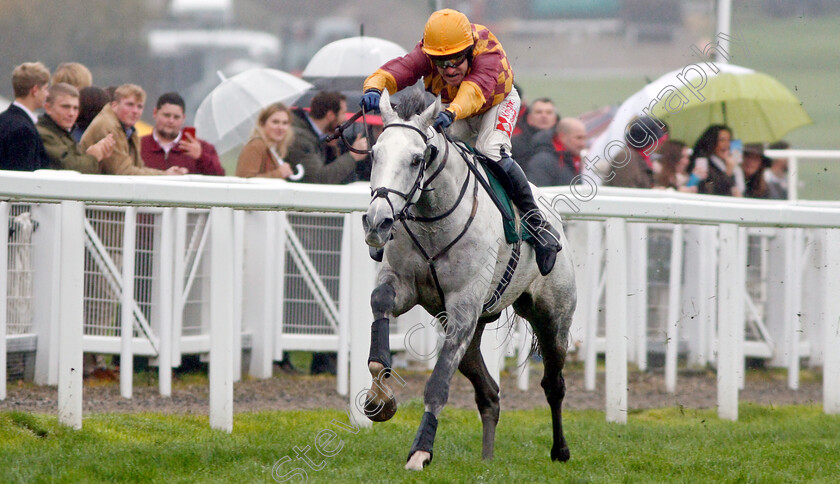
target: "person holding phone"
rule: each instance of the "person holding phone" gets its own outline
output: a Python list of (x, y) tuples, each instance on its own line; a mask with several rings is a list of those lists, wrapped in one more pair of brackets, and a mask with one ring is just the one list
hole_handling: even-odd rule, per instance
[(225, 172), (220, 162), (219, 157), (213, 145), (198, 138), (194, 127), (184, 126), (185, 116), (185, 102), (179, 94), (174, 92), (164, 93), (159, 97), (153, 111), (153, 116), (155, 123), (152, 133), (141, 138), (141, 156), (147, 166), (163, 170), (173, 167), (180, 167), (192, 174), (198, 174), (216, 176), (224, 176)]
[(731, 151), (732, 129), (725, 125), (712, 125), (707, 128), (695, 144), (690, 161), (689, 170), (691, 175), (687, 186), (697, 186), (698, 193), (742, 197), (744, 189), (744, 180), (743, 173)]

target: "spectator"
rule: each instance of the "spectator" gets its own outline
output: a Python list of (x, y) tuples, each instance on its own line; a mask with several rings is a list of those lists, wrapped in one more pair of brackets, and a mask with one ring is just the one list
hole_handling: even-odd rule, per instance
[(650, 117), (646, 116), (640, 116), (629, 123), (625, 133), (625, 142), (629, 156), (624, 162), (621, 166), (613, 166), (614, 175), (610, 180), (605, 180), (605, 184), (609, 186), (636, 188), (653, 188), (653, 165), (652, 156), (662, 140), (667, 137), (665, 129)]
[(71, 134), (76, 141), (79, 143), (84, 132), (96, 116), (97, 116), (104, 106), (110, 103), (111, 99), (110, 95), (103, 89), (95, 86), (92, 86), (79, 89), (79, 115)]
[(84, 133), (81, 140), (81, 148), (85, 150), (112, 132), (116, 143), (114, 149), (110, 156), (104, 158), (101, 163), (103, 173), (118, 175), (179, 175), (186, 174), (187, 170), (181, 167), (173, 166), (164, 171), (145, 166), (140, 155), (141, 151), (139, 137), (134, 126), (142, 115), (146, 94), (142, 87), (132, 84), (124, 84), (115, 89), (113, 101), (104, 107), (100, 113), (96, 116)]
[(653, 188), (664, 189), (673, 189), (685, 192), (697, 192), (697, 186), (688, 187), (686, 186), (690, 177), (687, 171), (689, 163), (689, 150), (682, 141), (672, 140), (666, 140), (658, 151), (659, 158), (654, 162), (654, 166), (658, 165), (660, 169), (654, 169), (654, 183)]
[(746, 144), (743, 149), (743, 160), (741, 168), (743, 172), (745, 187), (743, 194), (744, 197), (753, 198), (769, 198), (769, 189), (763, 173), (771, 164), (771, 160), (764, 154), (764, 147), (760, 144)]
[[(303, 166), (304, 174), (302, 181), (308, 183), (339, 184), (355, 173), (357, 165), (367, 159), (367, 155), (349, 151), (342, 153), (338, 144), (341, 140), (336, 140), (326, 145), (322, 140), (324, 136), (333, 132), (345, 118), (346, 110), (346, 97), (338, 92), (320, 92), (311, 99), (309, 113), (301, 109), (294, 111), (293, 122), (294, 140), (289, 147), (288, 159), (292, 162)], [(367, 139), (358, 134), (352, 144), (353, 148), (360, 151), (368, 148)]]
[[(764, 175), (768, 188), (768, 198), (773, 199), (788, 199), (788, 158), (774, 158), (771, 162), (769, 169), (764, 170)], [(780, 141), (769, 145), (769, 149), (774, 150), (787, 150), (791, 146), (785, 141)]]
[(560, 118), (556, 111), (555, 105), (551, 99), (543, 97), (535, 100), (529, 105), (525, 117), (525, 123), (518, 123), (519, 131), (511, 139), (511, 152), (514, 159), (523, 161), (523, 169), (527, 170), (527, 165), (529, 161), (538, 151), (532, 142), (537, 134), (543, 132), (548, 132), (550, 137), (552, 136)]
[(78, 90), (92, 86), (92, 75), (89, 69), (81, 63), (73, 62), (68, 63), (63, 63), (58, 66), (53, 74), (52, 80), (52, 84), (65, 83), (70, 84)]
[(463, 13), (448, 8), (432, 13), (425, 26), (422, 40), (406, 55), (387, 62), (365, 80), (361, 103), (366, 110), (378, 110), (381, 91), (386, 88), (391, 94), (412, 85), (422, 77), (428, 92), (441, 98), (447, 107), (437, 114), (433, 127), (442, 131), (452, 125), (451, 134), (462, 139), (474, 139), (476, 149), (492, 160), (491, 167), (502, 180), (514, 204), (526, 217), (526, 227), (537, 236), (530, 239), (534, 244), (537, 265), (542, 275), (547, 275), (553, 268), (557, 253), (561, 248), (558, 234), (544, 217), (536, 204), (528, 180), (520, 166), (510, 157), (511, 143), (510, 139), (519, 113), (520, 98), (513, 84), (513, 70), (501, 44), (486, 26), (471, 23)]
[(215, 149), (211, 144), (195, 137), (190, 133), (182, 132), (185, 116), (185, 103), (182, 97), (173, 91), (160, 96), (153, 111), (153, 116), (155, 123), (152, 133), (141, 138), (141, 156), (146, 166), (162, 170), (175, 166), (185, 167), (190, 173), (208, 175), (221, 176), (225, 174)]
[(74, 170), (82, 173), (93, 174), (101, 174), (100, 161), (112, 153), (115, 144), (114, 135), (110, 133), (83, 152), (77, 143), (70, 134), (71, 129), (75, 124), (79, 111), (79, 92), (74, 86), (64, 83), (58, 83), (51, 86), (44, 106), (45, 114), (41, 116), (36, 126), (51, 162), (51, 167), (55, 169)]
[(34, 111), (42, 108), (47, 96), (50, 77), (49, 70), (40, 62), (30, 62), (19, 65), (13, 70), (12, 81), (15, 100), (0, 116), (0, 170), (32, 171), (49, 167), (50, 162), (36, 127), (37, 118)]
[(732, 130), (726, 125), (711, 125), (700, 137), (694, 147), (690, 162), (689, 169), (699, 180), (698, 193), (732, 196), (742, 196), (743, 190), (743, 173), (737, 169), (736, 162), (730, 150), (730, 144), (732, 137)]
[(248, 178), (253, 177), (279, 178), (286, 179), (293, 173), (289, 164), (284, 161), (287, 155), (289, 146), (293, 140), (294, 134), (291, 128), (291, 112), (287, 106), (282, 103), (274, 103), (265, 108), (260, 112), (257, 123), (250, 139), (243, 148), (239, 156), (236, 169), (235, 176)]
[(528, 179), (538, 186), (563, 186), (573, 183), (574, 178), (580, 171), (581, 152), (586, 145), (586, 127), (578, 118), (563, 118), (556, 125), (555, 129), (535, 133), (530, 143), (534, 146), (536, 153), (526, 164), (526, 172)]

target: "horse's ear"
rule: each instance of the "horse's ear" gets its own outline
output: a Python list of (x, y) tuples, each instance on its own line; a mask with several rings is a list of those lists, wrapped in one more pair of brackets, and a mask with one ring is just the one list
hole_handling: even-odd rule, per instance
[(438, 113), (441, 109), (441, 98), (438, 94), (434, 103), (427, 107), (420, 115), (421, 123), (424, 126), (430, 126)]
[(394, 121), (397, 116), (392, 107), (390, 101), (390, 96), (388, 90), (384, 89), (381, 94), (380, 102), (379, 106), (383, 121), (384, 124), (388, 124)]

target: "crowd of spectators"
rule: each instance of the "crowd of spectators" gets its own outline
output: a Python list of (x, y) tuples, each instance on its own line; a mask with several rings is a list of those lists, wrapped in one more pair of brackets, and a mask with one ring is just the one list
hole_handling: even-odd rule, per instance
[[(692, 147), (682, 140), (670, 139), (667, 125), (651, 117), (643, 116), (633, 119), (627, 126), (624, 139), (618, 141), (624, 145), (622, 159), (610, 166), (608, 173), (603, 165), (587, 174), (581, 160), (589, 138), (585, 125), (580, 119), (560, 116), (550, 98), (540, 98), (523, 107), (516, 133), (512, 138), (512, 152), (522, 166), (531, 182), (538, 186), (563, 186), (581, 183), (586, 176), (606, 186), (655, 189), (670, 189), (683, 192), (766, 199), (787, 199), (787, 159), (781, 158), (772, 160), (764, 154), (764, 144), (748, 144), (735, 151), (731, 145), (736, 133), (728, 125), (710, 125)], [(768, 149), (781, 150), (790, 148), (785, 141), (769, 144)]]

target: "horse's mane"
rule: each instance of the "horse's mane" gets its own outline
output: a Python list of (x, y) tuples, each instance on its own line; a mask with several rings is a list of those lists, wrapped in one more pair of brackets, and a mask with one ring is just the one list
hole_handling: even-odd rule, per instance
[(410, 92), (406, 92), (395, 109), (398, 116), (403, 120), (409, 120), (412, 116), (421, 114), (428, 105), (428, 102), (423, 91), (415, 90), (411, 90)]

